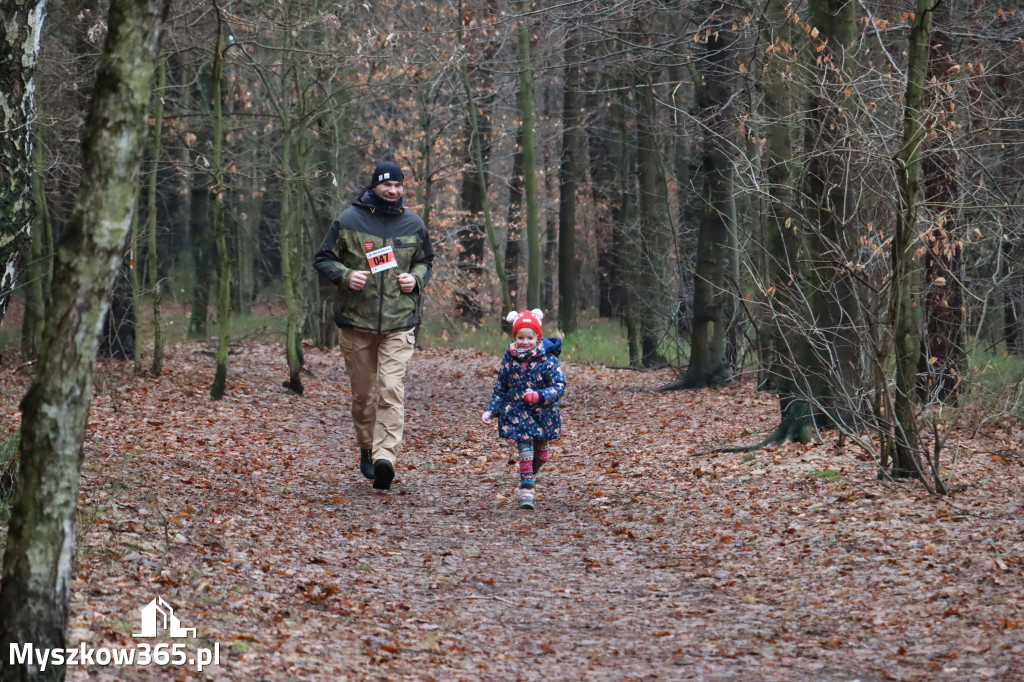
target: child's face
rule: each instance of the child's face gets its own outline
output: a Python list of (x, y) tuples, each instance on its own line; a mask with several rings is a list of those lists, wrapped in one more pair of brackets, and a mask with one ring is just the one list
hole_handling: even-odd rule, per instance
[(522, 327), (517, 332), (515, 336), (515, 341), (516, 347), (522, 350), (533, 350), (538, 344), (539, 340), (535, 331), (528, 327)]

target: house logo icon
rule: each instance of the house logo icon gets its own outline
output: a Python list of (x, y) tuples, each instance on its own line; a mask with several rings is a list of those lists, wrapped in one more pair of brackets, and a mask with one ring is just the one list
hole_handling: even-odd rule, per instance
[(133, 633), (133, 637), (157, 637), (158, 628), (168, 631), (168, 635), (173, 638), (196, 636), (196, 628), (184, 628), (173, 612), (173, 608), (160, 597), (156, 597), (151, 602), (141, 609), (141, 621), (142, 631), (138, 633)]

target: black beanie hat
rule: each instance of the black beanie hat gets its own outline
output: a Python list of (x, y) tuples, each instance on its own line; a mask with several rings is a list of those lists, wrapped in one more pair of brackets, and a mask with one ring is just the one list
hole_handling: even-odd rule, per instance
[(377, 165), (373, 172), (369, 188), (372, 189), (384, 182), (389, 181), (404, 182), (404, 175), (399, 165), (392, 161), (383, 161)]

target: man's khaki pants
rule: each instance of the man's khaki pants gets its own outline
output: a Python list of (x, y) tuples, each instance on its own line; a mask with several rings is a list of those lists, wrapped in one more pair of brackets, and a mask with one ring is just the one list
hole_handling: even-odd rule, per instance
[(343, 327), (340, 331), (340, 342), (350, 380), (352, 400), (351, 410), (359, 448), (372, 449), (373, 462), (383, 458), (395, 465), (397, 450), (402, 440), (404, 424), (404, 390), (403, 379), (415, 345), (414, 332), (410, 330), (379, 335)]

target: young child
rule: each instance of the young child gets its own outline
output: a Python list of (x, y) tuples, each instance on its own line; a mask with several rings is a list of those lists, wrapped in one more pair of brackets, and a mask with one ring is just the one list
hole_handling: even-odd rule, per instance
[(561, 421), (558, 403), (564, 392), (565, 379), (556, 356), (561, 352), (560, 339), (542, 339), (542, 310), (509, 313), (507, 320), (513, 323), (513, 341), (504, 354), (488, 407), (482, 416), (482, 422), (489, 424), (498, 415), (498, 437), (515, 441), (519, 458), (520, 481), (517, 491), (522, 509), (533, 509), (535, 504), (535, 490), (534, 475), (550, 457), (549, 442), (560, 435)]

